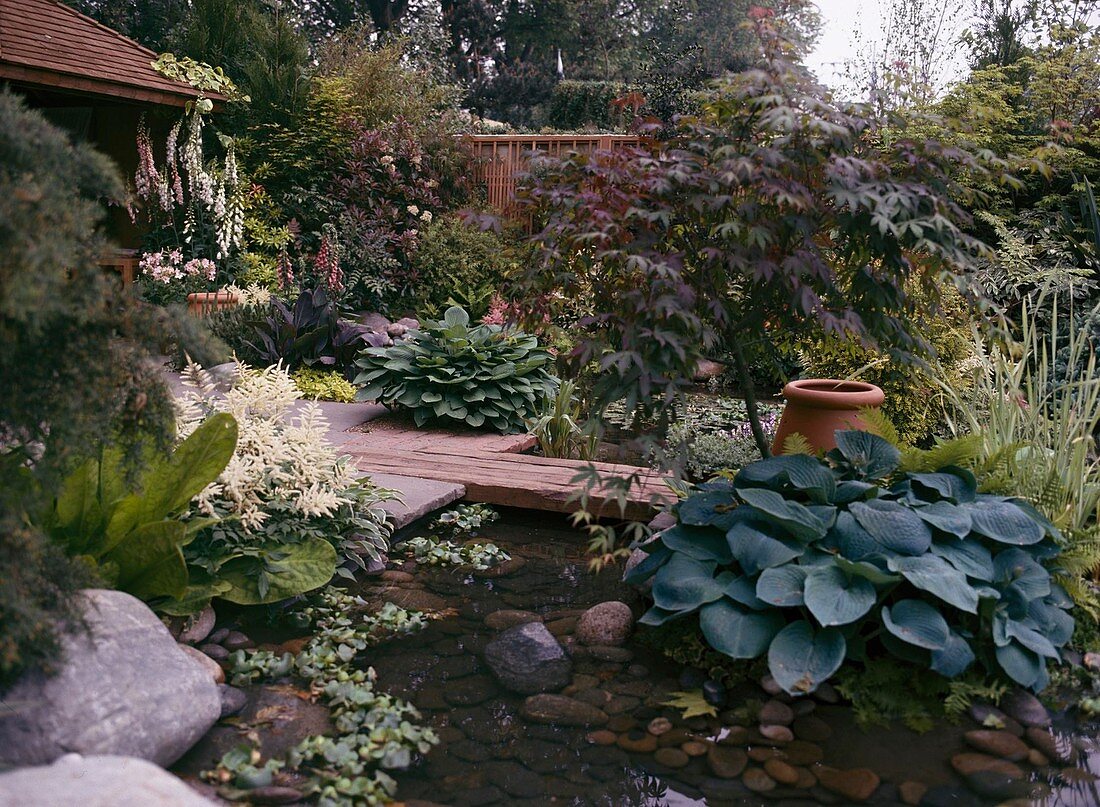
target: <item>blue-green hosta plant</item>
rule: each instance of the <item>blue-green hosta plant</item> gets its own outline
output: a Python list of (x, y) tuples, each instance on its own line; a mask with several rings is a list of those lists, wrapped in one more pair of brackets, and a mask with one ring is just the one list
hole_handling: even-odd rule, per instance
[(736, 659), (766, 656), (773, 677), (790, 694), (811, 693), (847, 660), (858, 661), (886, 652), (949, 677), (957, 677), (975, 665), (1038, 691), (1048, 683), (1047, 661), (1056, 661), (1073, 632), (1071, 601), (1046, 568), (1058, 556), (1058, 531), (1030, 505), (1014, 498), (981, 494), (971, 472), (951, 465), (930, 473), (899, 473), (900, 452), (885, 440), (863, 431), (837, 432), (838, 447), (821, 459), (803, 455), (778, 456), (746, 466), (732, 479), (707, 483), (678, 505), (678, 523), (649, 545), (649, 555), (628, 577), (632, 583), (653, 577), (653, 605), (641, 622), (654, 625), (695, 614), (710, 646)]
[(471, 326), (469, 315), (458, 306), (447, 309), (443, 320), (426, 325), (395, 346), (364, 349), (356, 363), (361, 369), (354, 382), (361, 387), (358, 400), (373, 400), (410, 411), (418, 427), (432, 422), (491, 428), (506, 434), (525, 431), (525, 422), (541, 413), (556, 390), (557, 379), (552, 375), (553, 356), (539, 345), (535, 336), (505, 327), (483, 324)]

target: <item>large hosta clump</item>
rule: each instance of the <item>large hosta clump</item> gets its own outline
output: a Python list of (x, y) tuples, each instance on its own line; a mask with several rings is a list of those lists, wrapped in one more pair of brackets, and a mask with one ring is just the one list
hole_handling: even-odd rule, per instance
[(367, 348), (356, 362), (362, 370), (354, 382), (361, 386), (359, 400), (375, 400), (411, 411), (418, 427), (430, 422), (457, 423), (473, 427), (490, 427), (504, 433), (524, 431), (526, 422), (540, 413), (555, 390), (557, 381), (550, 371), (554, 357), (539, 346), (536, 336), (495, 325), (470, 325), (469, 315), (460, 307), (450, 307), (442, 321), (431, 323), (419, 331), (412, 331), (404, 342), (387, 348)]
[(1021, 500), (979, 493), (974, 475), (959, 467), (946, 467), (932, 473), (900, 473), (898, 450), (874, 434), (838, 431), (838, 446), (822, 460), (800, 455), (776, 457), (747, 466), (733, 480), (708, 483), (679, 505), (679, 523), (651, 543), (649, 556), (628, 577), (632, 583), (652, 577), (654, 605), (641, 621), (653, 625), (697, 613), (703, 635), (714, 649), (740, 660), (767, 654), (771, 675), (791, 695), (812, 692), (848, 659), (858, 661), (885, 653), (956, 678), (976, 664), (1038, 691), (1048, 683), (1047, 659), (1057, 660), (1074, 629), (1069, 598), (1046, 568), (1058, 553), (1058, 531), (1032, 507)]

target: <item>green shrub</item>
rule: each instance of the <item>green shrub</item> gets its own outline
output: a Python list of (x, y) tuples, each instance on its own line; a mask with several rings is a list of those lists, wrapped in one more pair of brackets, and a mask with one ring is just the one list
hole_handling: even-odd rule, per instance
[[(882, 410), (896, 427), (902, 440), (910, 445), (927, 445), (935, 435), (945, 432), (945, 400), (936, 382), (927, 370), (911, 362), (900, 361), (853, 341), (833, 337), (817, 341), (801, 353), (806, 375), (811, 377), (861, 380), (881, 387), (886, 395)], [(966, 304), (957, 292), (945, 293), (945, 306), (941, 317), (926, 323), (918, 330), (934, 351), (936, 364), (958, 390), (965, 390), (972, 381), (967, 369), (975, 356)]]
[(476, 320), (487, 314), (493, 294), (498, 293), (513, 264), (503, 239), (493, 232), (484, 232), (466, 224), (458, 217), (449, 215), (437, 219), (422, 229), (420, 243), (413, 257), (411, 266), (416, 278), (412, 302), (419, 315), (432, 318), (440, 317), (449, 305), (459, 304)]
[(533, 335), (494, 325), (471, 326), (468, 313), (455, 306), (446, 311), (444, 319), (412, 332), (404, 342), (387, 348), (368, 348), (355, 363), (362, 369), (354, 382), (361, 387), (359, 400), (374, 400), (411, 411), (418, 427), (430, 422), (458, 423), (476, 428), (487, 426), (506, 434), (524, 431), (526, 421), (538, 414), (555, 391), (557, 381), (550, 371), (553, 359)]
[(303, 367), (293, 372), (291, 376), (304, 399), (341, 402), (347, 403), (355, 400), (356, 389), (341, 373), (334, 371), (322, 371)]
[(633, 583), (653, 577), (654, 604), (641, 621), (654, 626), (697, 613), (703, 635), (713, 648), (734, 658), (755, 658), (766, 653), (772, 676), (790, 694), (808, 694), (837, 671), (845, 659), (861, 661), (887, 654), (954, 679), (974, 666), (1039, 691), (1048, 684), (1047, 659), (1056, 659), (1073, 634), (1072, 602), (1043, 565), (1058, 555), (1058, 531), (1030, 505), (1015, 499), (978, 493), (974, 474), (952, 465), (929, 473), (899, 473), (900, 452), (883, 439), (865, 432), (837, 431), (837, 447), (822, 460), (803, 455), (780, 456), (746, 466), (733, 481), (708, 482), (678, 506), (678, 525), (660, 534), (649, 555), (627, 578)]
[(600, 130), (623, 129), (629, 121), (623, 114), (612, 107), (612, 102), (628, 93), (629, 89), (624, 83), (612, 81), (590, 81), (562, 80), (555, 85), (547, 107), (547, 123), (555, 129), (574, 130), (593, 128)]
[[(760, 454), (752, 435), (744, 402), (738, 399), (719, 397), (698, 396), (689, 398), (668, 431), (667, 443), (684, 457), (686, 469), (692, 479), (703, 482), (722, 471), (737, 470), (759, 459)], [(768, 439), (772, 439), (777, 428), (780, 411), (778, 407), (761, 403), (761, 424)]]

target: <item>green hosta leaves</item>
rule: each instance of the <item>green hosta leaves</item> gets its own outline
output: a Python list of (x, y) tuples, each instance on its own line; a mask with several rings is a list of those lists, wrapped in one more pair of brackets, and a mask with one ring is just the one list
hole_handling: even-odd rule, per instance
[(888, 563), (888, 568), (892, 571), (898, 572), (917, 588), (928, 592), (959, 609), (972, 613), (977, 613), (978, 594), (968, 583), (965, 575), (940, 557), (931, 554), (918, 557), (905, 557), (891, 558)]
[(722, 491), (706, 491), (690, 497), (679, 506), (678, 515), (682, 524), (692, 526), (706, 526), (716, 524), (735, 507), (736, 501), (730, 492)]
[(953, 678), (963, 674), (975, 660), (975, 654), (966, 640), (956, 632), (951, 632), (943, 648), (931, 651), (931, 669), (946, 677)]
[(806, 548), (804, 544), (794, 539), (774, 537), (748, 523), (738, 523), (727, 532), (727, 541), (733, 556), (747, 574), (754, 575), (767, 568), (781, 565), (802, 555)]
[(835, 475), (815, 458), (803, 455), (783, 455), (752, 463), (739, 471), (735, 479), (735, 486), (740, 487), (764, 487), (774, 490), (779, 490), (786, 486), (805, 493), (811, 501), (824, 504), (832, 502), (837, 486)]
[(909, 475), (910, 486), (922, 499), (932, 502), (943, 500), (949, 503), (960, 503), (973, 502), (976, 496), (977, 484), (975, 477), (968, 471), (955, 468), (948, 472), (922, 473)]
[(723, 599), (704, 606), (700, 612), (700, 629), (711, 647), (733, 658), (740, 659), (755, 658), (763, 654), (776, 634), (786, 624), (781, 614), (775, 611), (758, 612), (745, 609), (727, 599)]
[(889, 475), (898, 467), (901, 457), (899, 450), (881, 437), (864, 431), (836, 431), (835, 436), (837, 445), (834, 451), (842, 457), (850, 467), (869, 479), (882, 479)]
[(945, 501), (939, 501), (928, 505), (915, 508), (914, 512), (932, 527), (960, 538), (964, 538), (971, 532), (972, 524), (969, 508), (955, 505)]
[(439, 421), (477, 428), (487, 426), (502, 432), (522, 432), (527, 421), (536, 418), (555, 390), (556, 381), (551, 372), (553, 357), (539, 346), (536, 338), (497, 326), (470, 325), (469, 317), (461, 308), (451, 307), (441, 321), (412, 332), (407, 340), (388, 348), (367, 348), (355, 362), (361, 371), (354, 382), (361, 387), (359, 400), (378, 400), (387, 405), (410, 409), (418, 426)]
[(871, 582), (861, 577), (849, 575), (836, 566), (822, 566), (812, 570), (806, 578), (804, 590), (805, 605), (821, 625), (826, 626), (850, 624), (863, 616), (875, 605), (876, 591)]
[(953, 539), (936, 540), (931, 549), (932, 553), (944, 559), (959, 571), (972, 578), (987, 582), (994, 580), (994, 567), (992, 555), (990, 550), (977, 541)]
[(891, 634), (905, 643), (930, 650), (943, 650), (948, 642), (950, 630), (944, 618), (936, 608), (921, 600), (908, 599), (897, 602), (893, 607), (882, 607), (883, 624)]
[(884, 549), (907, 555), (919, 555), (928, 551), (931, 545), (932, 537), (930, 528), (913, 510), (893, 501), (882, 499), (877, 499), (866, 502), (855, 502), (851, 504), (849, 510), (860, 526)]
[(1047, 531), (1026, 512), (1012, 502), (992, 500), (975, 501), (969, 508), (974, 531), (989, 538), (1002, 543), (1020, 545), (1030, 545), (1042, 541)]
[(822, 520), (818, 515), (799, 503), (787, 500), (780, 494), (770, 490), (756, 488), (738, 489), (738, 496), (747, 504), (752, 506), (762, 518), (782, 528), (798, 539), (805, 541), (821, 538), (830, 525)]
[(811, 624), (803, 620), (789, 624), (776, 635), (768, 650), (769, 669), (776, 682), (791, 695), (810, 694), (839, 669), (846, 653), (846, 643), (843, 635), (837, 628), (825, 628), (815, 632)]
[(1007, 675), (1022, 686), (1031, 688), (1037, 691), (1043, 689), (1048, 681), (1045, 661), (1043, 657), (1028, 650), (1017, 642), (1012, 642), (1006, 645), (997, 647), (995, 651), (996, 660)]
[(788, 564), (783, 566), (765, 569), (761, 574), (756, 585), (756, 596), (766, 603), (780, 607), (796, 607), (804, 604), (804, 586), (809, 571), (805, 568), (800, 566)]
[(683, 554), (677, 553), (655, 574), (652, 592), (655, 604), (660, 608), (671, 611), (684, 611), (696, 609), (723, 596), (723, 584), (714, 577), (716, 564), (697, 561)]

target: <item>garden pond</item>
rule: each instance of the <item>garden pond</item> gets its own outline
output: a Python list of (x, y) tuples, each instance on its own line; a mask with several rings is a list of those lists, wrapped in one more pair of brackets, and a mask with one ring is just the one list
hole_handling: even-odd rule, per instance
[[(415, 703), (442, 741), (420, 763), (397, 775), (400, 798), (410, 805), (560, 804), (618, 806), (798, 804), (1059, 805), (1100, 805), (1100, 742), (1093, 727), (1076, 725), (1066, 713), (1054, 712), (1051, 739), (1044, 748), (1041, 729), (1020, 724), (1045, 722), (1046, 712), (1034, 714), (1035, 701), (1003, 706), (1011, 717), (990, 708), (920, 735), (901, 725), (860, 727), (832, 688), (825, 686), (811, 699), (797, 700), (753, 682), (729, 690), (727, 706), (715, 716), (684, 717), (684, 709), (667, 705), (684, 686), (681, 669), (636, 635), (622, 647), (583, 646), (572, 636), (580, 616), (589, 606), (613, 600), (627, 603), (637, 615), (645, 608), (638, 592), (621, 582), (619, 568), (590, 573), (583, 536), (558, 516), (507, 510), (502, 520), (483, 529), (480, 539), (495, 542), (512, 560), (484, 571), (422, 567), (409, 560), (352, 587), (366, 600), (444, 614), (421, 631), (368, 649), (359, 661), (376, 669), (379, 689)], [(245, 736), (258, 745), (265, 758), (282, 754), (308, 734), (326, 732), (328, 710), (292, 685), (281, 683), (247, 687), (249, 703), (237, 717), (223, 721), (175, 767), (177, 773), (193, 780)], [(571, 681), (558, 698), (542, 695), (537, 707), (499, 684), (484, 659), (483, 650), (504, 627), (539, 619), (572, 655)], [(296, 651), (305, 641), (241, 615), (240, 629), (271, 649)], [(990, 711), (1004, 730), (988, 731)], [(979, 748), (966, 733), (985, 733)]]

